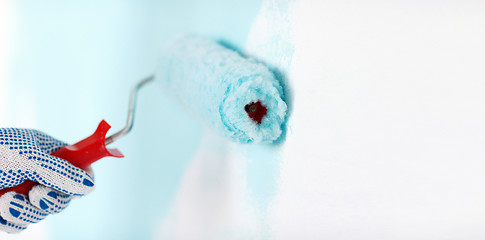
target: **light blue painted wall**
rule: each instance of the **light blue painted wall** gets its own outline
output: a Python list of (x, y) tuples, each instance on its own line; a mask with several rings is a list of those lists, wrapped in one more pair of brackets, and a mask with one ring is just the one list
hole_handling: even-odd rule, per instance
[[(239, 48), (243, 47), (250, 27), (259, 9), (260, 0), (231, 0), (127, 1), (98, 1), (24, 0), (15, 2), (15, 18), (12, 74), (9, 86), (15, 94), (7, 110), (12, 115), (8, 121), (14, 126), (38, 128), (69, 143), (79, 140), (92, 133), (100, 120), (105, 119), (117, 130), (124, 126), (129, 89), (138, 80), (153, 72), (157, 57), (157, 51), (167, 37), (180, 32), (192, 32), (224, 39)], [(154, 226), (166, 214), (184, 170), (199, 143), (202, 132), (201, 126), (170, 99), (163, 95), (158, 86), (153, 85), (142, 90), (139, 101), (135, 127), (130, 135), (114, 144), (127, 156), (123, 159), (104, 159), (93, 165), (96, 174), (97, 188), (94, 193), (72, 202), (71, 206), (62, 213), (48, 218), (52, 239), (149, 239)], [(32, 97), (28, 104), (33, 104), (36, 120), (29, 126), (16, 124), (23, 115), (18, 112), (23, 109), (18, 100), (27, 97)]]

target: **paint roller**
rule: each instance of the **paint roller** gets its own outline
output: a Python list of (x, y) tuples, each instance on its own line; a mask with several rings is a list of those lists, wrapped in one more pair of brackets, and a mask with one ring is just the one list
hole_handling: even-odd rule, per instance
[[(162, 57), (155, 78), (184, 105), (207, 124), (221, 134), (230, 138), (237, 142), (246, 143), (272, 142), (280, 137), (282, 131), (282, 126), (286, 114), (287, 106), (283, 99), (283, 89), (271, 71), (263, 64), (251, 59), (244, 58), (236, 52), (207, 39), (190, 35), (175, 38), (167, 43), (162, 53)], [(82, 169), (88, 168), (91, 164), (104, 157), (124, 157), (117, 149), (109, 149), (105, 147), (125, 135), (132, 129), (137, 92), (144, 85), (153, 80), (153, 75), (141, 81), (132, 89), (126, 126), (121, 130), (109, 137), (105, 136), (111, 127), (106, 121), (101, 121), (96, 131), (90, 136), (75, 144), (66, 146), (51, 154), (63, 159)], [(26, 180), (21, 184), (11, 188), (0, 190), (0, 196), (7, 192), (12, 191), (27, 195), (36, 182)]]
[(157, 82), (161, 83), (163, 88), (176, 97), (189, 111), (212, 129), (225, 136), (237, 142), (244, 143), (271, 143), (280, 137), (287, 110), (287, 106), (284, 100), (283, 88), (268, 67), (253, 59), (244, 58), (236, 52), (208, 39), (192, 35), (181, 35), (167, 42), (162, 50), (160, 64), (155, 75)]

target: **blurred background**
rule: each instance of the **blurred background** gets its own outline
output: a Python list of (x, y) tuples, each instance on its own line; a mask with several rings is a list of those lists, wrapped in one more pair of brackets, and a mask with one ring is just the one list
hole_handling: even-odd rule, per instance
[(485, 239), (485, 155), (482, 150), (485, 143), (485, 6), (484, 1), (386, 1), (246, 0), (113, 1), (5, 0), (0, 2), (0, 127), (36, 128), (72, 144), (92, 133), (101, 119), (107, 120), (115, 131), (124, 126), (130, 86), (155, 71), (159, 48), (169, 38), (178, 33), (190, 32), (226, 41), (244, 53), (262, 60), (282, 74), (290, 109), (286, 132), (279, 145), (239, 145), (220, 138), (197, 122), (155, 83), (141, 90), (133, 132), (113, 145), (125, 154), (125, 159), (104, 159), (94, 164), (97, 188), (92, 194), (73, 201), (65, 211), (30, 227), (20, 235), (0, 234), (0, 239), (255, 239), (472, 239)]
[[(0, 3), (1, 19), (0, 66), (1, 106), (0, 121), (2, 126), (42, 129), (46, 133), (70, 143), (83, 139), (95, 130), (100, 120), (104, 119), (110, 123), (115, 132), (125, 125), (130, 89), (135, 83), (154, 72), (159, 50), (165, 39), (179, 33), (190, 32), (223, 39), (240, 48), (244, 46), (249, 30), (261, 4), (259, 0), (240, 1), (61, 1), (4, 1)], [(180, 183), (183, 172), (196, 150), (201, 138), (201, 126), (172, 101), (164, 96), (156, 83), (140, 91), (135, 127), (129, 135), (115, 144), (125, 155), (125, 159), (105, 159), (93, 165), (98, 184), (95, 193), (72, 202), (72, 207), (44, 222), (30, 228), (16, 239), (150, 239), (168, 210)]]

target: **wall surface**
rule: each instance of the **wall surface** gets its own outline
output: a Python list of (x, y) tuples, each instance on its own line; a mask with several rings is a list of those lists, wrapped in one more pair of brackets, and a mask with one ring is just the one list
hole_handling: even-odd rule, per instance
[[(483, 152), (485, 134), (485, 44), (485, 4), (480, 1), (367, 1), (294, 1), (282, 9), (283, 3), (269, 0), (251, 32), (247, 50), (271, 63), (280, 64), (287, 75), (292, 95), (293, 109), (286, 141), (283, 146), (279, 185), (268, 211), (268, 224), (272, 239), (484, 239), (485, 207), (485, 156)], [(290, 65), (278, 62), (289, 57), (278, 50), (263, 47), (274, 42), (292, 41), (295, 46)], [(291, 28), (290, 38), (280, 39), (279, 26), (285, 25)], [(288, 22), (272, 21), (287, 13)], [(272, 22), (269, 27), (259, 28), (258, 23)]]
[[(9, 71), (0, 80), (2, 105), (0, 116), (2, 127), (19, 127), (39, 129), (67, 142), (73, 143), (91, 134), (101, 119), (106, 119), (116, 132), (125, 125), (129, 91), (133, 84), (154, 72), (160, 47), (167, 38), (182, 32), (193, 32), (208, 36), (224, 39), (239, 48), (243, 47), (252, 23), (257, 14), (261, 4), (259, 0), (251, 1), (153, 1), (149, 0), (137, 1), (67, 1), (49, 0), (43, 2), (26, 0), (22, 1), (9, 1), (9, 7), (1, 9), (0, 19), (9, 19), (11, 27), (8, 35), (1, 35), (0, 53), (8, 52), (8, 56), (0, 55), (1, 70)], [(71, 202), (70, 207), (58, 215), (54, 215), (17, 236), (7, 236), (1, 232), (0, 239), (131, 239), (151, 239), (156, 234), (158, 225), (169, 210), (187, 165), (195, 153), (200, 142), (203, 130), (201, 125), (195, 121), (160, 89), (156, 83), (141, 90), (138, 102), (135, 126), (130, 134), (113, 145), (121, 150), (126, 157), (122, 159), (103, 159), (93, 165), (97, 184), (94, 193)], [(11, 40), (8, 45), (3, 42), (4, 36)]]
[[(275, 146), (239, 146), (206, 136), (210, 146), (203, 145), (186, 172), (171, 216), (168, 230), (162, 231), (160, 239), (222, 239), (484, 239), (485, 209), (485, 156), (483, 152), (485, 141), (485, 44), (485, 3), (478, 1), (393, 1), (389, 2), (375, 1), (288, 1), (266, 0), (250, 32), (245, 52), (270, 64), (283, 74), (291, 110), (285, 142)], [(206, 184), (217, 180), (220, 185)]]
[(485, 235), (485, 153), (485, 67), (485, 4), (480, 1), (349, 1), (276, 0), (252, 1), (88, 1), (75, 3), (50, 0), (41, 2), (29, 1), (11, 2), (12, 44), (0, 46), (0, 53), (8, 46), (9, 58), (1, 58), (8, 70), (0, 82), (2, 89), (1, 122), (3, 126), (38, 128), (68, 142), (73, 142), (91, 133), (100, 119), (106, 118), (116, 130), (124, 124), (129, 86), (153, 71), (156, 65), (157, 50), (167, 37), (179, 32), (194, 32), (230, 42), (244, 53), (264, 61), (281, 75), (290, 109), (285, 135), (277, 145), (238, 145), (216, 135), (197, 122), (155, 85), (142, 90), (134, 131), (127, 137), (115, 144), (127, 157), (123, 159), (105, 159), (94, 165), (97, 187), (94, 193), (74, 201), (66, 211), (28, 229), (26, 233), (9, 239), (387, 239), (483, 239)]

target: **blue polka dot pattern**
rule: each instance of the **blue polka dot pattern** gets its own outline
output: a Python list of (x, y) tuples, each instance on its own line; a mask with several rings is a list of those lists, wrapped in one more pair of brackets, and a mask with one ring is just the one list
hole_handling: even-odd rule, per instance
[[(32, 205), (29, 201), (24, 195), (11, 192), (4, 194), (0, 200), (0, 204), (2, 207), (0, 209), (0, 215), (6, 220), (18, 224), (27, 224), (36, 223), (48, 216), (48, 213)], [(7, 208), (2, 206), (8, 206)]]
[(10, 233), (14, 233), (19, 232), (26, 229), (27, 227), (26, 225), (16, 224), (9, 222), (1, 217), (0, 218), (0, 231), (8, 232)]
[(40, 183), (32, 188), (28, 197), (14, 192), (8, 192), (0, 197), (0, 231), (17, 232), (26, 228), (28, 224), (36, 223), (42, 220), (50, 214), (62, 211), (68, 204), (74, 195), (84, 195), (94, 190), (94, 179), (86, 172), (76, 167), (65, 160), (49, 155), (66, 145), (66, 144), (39, 131), (27, 129), (5, 128), (0, 130), (0, 189), (10, 188), (19, 184), (28, 179)]
[(53, 189), (42, 185), (37, 185), (30, 191), (29, 196), (30, 202), (36, 207), (43, 210), (48, 213), (57, 213), (65, 209), (73, 197), (73, 195), (64, 194)]
[(27, 179), (37, 182), (67, 194), (83, 195), (92, 191), (94, 186), (94, 181), (86, 172), (76, 167), (64, 160), (50, 155), (50, 154), (66, 145), (66, 144), (47, 135), (37, 130), (23, 129), (7, 128), (0, 130), (0, 189), (9, 188), (18, 185)]

